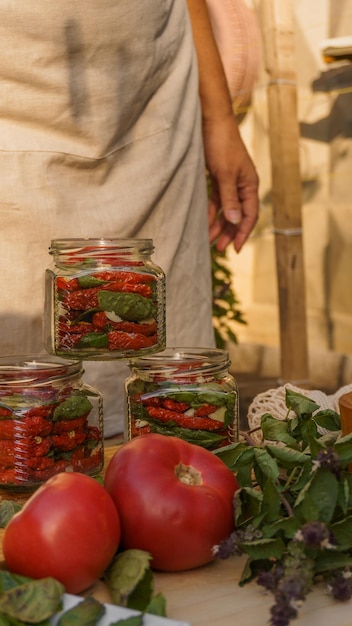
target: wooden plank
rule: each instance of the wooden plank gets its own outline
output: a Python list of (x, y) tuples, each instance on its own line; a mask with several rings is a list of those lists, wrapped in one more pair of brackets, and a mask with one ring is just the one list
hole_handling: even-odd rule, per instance
[(303, 386), (307, 385), (309, 377), (306, 320), (306, 308), (301, 206), (301, 184), (299, 154), (299, 128), (297, 116), (297, 99), (292, 9), (290, 0), (262, 0), (261, 8), (266, 68), (269, 76), (268, 87), (269, 128), (272, 176), (272, 195), (277, 271), (279, 306), (281, 362), (281, 383), (290, 381)]

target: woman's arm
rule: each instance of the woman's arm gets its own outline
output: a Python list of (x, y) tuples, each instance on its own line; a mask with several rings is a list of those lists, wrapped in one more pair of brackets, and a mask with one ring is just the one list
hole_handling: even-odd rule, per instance
[(221, 251), (232, 241), (236, 251), (240, 251), (257, 221), (259, 208), (258, 193), (258, 177), (253, 163), (241, 138), (233, 109), (225, 74), (212, 29), (205, 0), (187, 0), (199, 66), (199, 89), (202, 112), (203, 134), (206, 163), (211, 180), (213, 192), (209, 204), (209, 223), (210, 241), (216, 241), (217, 248)]

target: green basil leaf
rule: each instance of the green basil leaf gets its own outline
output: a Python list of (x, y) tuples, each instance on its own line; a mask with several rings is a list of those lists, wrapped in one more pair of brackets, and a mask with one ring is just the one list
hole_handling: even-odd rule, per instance
[(14, 574), (6, 570), (0, 570), (0, 594), (5, 592), (24, 583), (30, 582), (32, 579), (20, 575)]
[[(113, 599), (114, 603), (124, 606), (128, 606), (128, 601), (129, 597), (143, 579), (150, 567), (150, 563), (152, 556), (146, 551), (135, 549), (129, 549), (117, 555), (109, 567), (105, 575), (105, 579)], [(145, 590), (143, 587), (143, 599), (145, 596)], [(147, 603), (148, 604), (151, 598), (151, 592)]]
[(254, 448), (254, 453), (255, 459), (264, 475), (271, 481), (276, 481), (279, 475), (279, 468), (277, 463), (275, 459), (264, 449), (258, 448)]
[(284, 447), (267, 444), (266, 449), (270, 454), (270, 455), (277, 459), (278, 462), (285, 467), (289, 467), (307, 463), (311, 460), (310, 456), (301, 452), (297, 449), (293, 449), (287, 446)]
[(153, 595), (154, 587), (154, 581), (153, 574), (151, 569), (146, 569), (143, 576), (139, 581), (135, 587), (128, 596), (127, 601), (127, 607), (133, 609), (139, 610), (144, 612), (147, 608), (151, 601)]
[(8, 523), (13, 516), (22, 509), (22, 505), (17, 502), (10, 500), (2, 500), (0, 503), (0, 528), (5, 528)]
[(107, 347), (108, 343), (108, 338), (106, 333), (102, 332), (91, 332), (93, 333), (88, 333), (81, 338), (77, 345), (78, 348), (103, 348)]
[(96, 287), (107, 283), (108, 281), (103, 280), (98, 278), (91, 274), (86, 274), (88, 275), (83, 275), (78, 277), (78, 282), (80, 287), (83, 289), (94, 287)]
[(143, 624), (143, 614), (138, 614), (140, 615), (131, 616), (125, 619), (120, 619), (116, 622), (111, 623), (110, 626), (142, 626)]
[(347, 464), (352, 462), (352, 433), (349, 434), (338, 439), (337, 440), (334, 447), (334, 451), (338, 454), (339, 460), (342, 464)]
[(263, 434), (264, 439), (271, 441), (279, 441), (284, 443), (294, 448), (297, 447), (297, 443), (295, 439), (288, 433), (288, 427), (287, 422), (277, 419), (266, 413), (262, 416), (261, 421), (261, 427)]
[(141, 321), (152, 316), (153, 312), (153, 304), (151, 300), (139, 294), (123, 292), (114, 292), (101, 290), (98, 294), (98, 302), (101, 309), (108, 312), (113, 312), (124, 320), (133, 321)]
[(281, 558), (285, 550), (285, 545), (283, 541), (279, 538), (275, 539), (268, 538), (264, 538), (248, 542), (241, 542), (241, 547), (244, 551), (251, 559), (259, 560), (266, 559), (270, 559), (274, 558), (279, 559)]
[(307, 416), (311, 416), (313, 412), (320, 408), (319, 405), (309, 398), (286, 387), (285, 393), (286, 405), (289, 409), (293, 410), (299, 418), (306, 418)]
[(85, 395), (76, 395), (68, 398), (62, 402), (54, 409), (53, 416), (53, 420), (54, 422), (62, 420), (71, 420), (76, 419), (85, 415), (89, 413), (92, 408), (92, 404)]
[(349, 515), (342, 520), (336, 523), (332, 524), (330, 528), (337, 543), (339, 551), (346, 551), (352, 549), (352, 536), (351, 532), (352, 520), (352, 515)]
[(338, 482), (335, 475), (324, 468), (320, 468), (314, 472), (311, 479), (301, 491), (295, 503), (295, 509), (299, 508), (299, 513), (303, 514), (305, 521), (318, 520), (328, 523), (332, 520), (334, 514), (338, 496)]
[(66, 610), (60, 617), (57, 626), (80, 626), (84, 624), (84, 626), (96, 626), (101, 618), (106, 612), (105, 606), (93, 597), (89, 596), (70, 609)]
[(53, 578), (48, 577), (44, 579), (29, 581), (0, 594), (0, 612), (10, 617), (26, 622), (35, 623), (47, 619), (61, 609), (62, 603), (61, 599), (65, 591), (64, 586)]
[(167, 617), (166, 604), (166, 597), (161, 593), (157, 593), (151, 600), (146, 608), (146, 613), (156, 615), (163, 617)]
[(247, 449), (247, 445), (243, 442), (239, 442), (234, 444), (230, 444), (213, 451), (213, 454), (219, 457), (230, 469), (234, 469), (236, 461), (243, 451)]
[(263, 493), (263, 498), (260, 511), (264, 518), (268, 522), (272, 522), (278, 519), (280, 515), (281, 503), (280, 494), (276, 484), (270, 480), (267, 480), (264, 486)]
[(326, 409), (315, 413), (314, 418), (314, 422), (320, 427), (332, 431), (337, 431), (341, 430), (341, 424), (340, 415), (336, 412), (330, 409)]

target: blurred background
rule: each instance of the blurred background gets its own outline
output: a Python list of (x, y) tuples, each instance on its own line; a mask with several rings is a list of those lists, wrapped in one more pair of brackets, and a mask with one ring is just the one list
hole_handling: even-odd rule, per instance
[[(259, 221), (251, 237), (239, 255), (229, 249), (226, 258), (231, 274), (231, 282), (244, 323), (234, 322), (232, 326), (238, 343), (228, 340), (233, 369), (242, 389), (242, 399), (279, 382), (282, 376), (282, 350), (291, 351), (282, 341), (283, 323), (278, 284), (279, 273), (275, 234), (275, 215), (280, 209), (273, 205), (274, 189), (271, 134), (274, 125), (281, 122), (270, 115), (270, 90), (274, 83), (290, 90), (297, 102), (288, 107), (285, 126), (298, 129), (297, 146), (299, 165), (299, 207), (302, 231), (302, 267), (299, 278), (302, 290), (290, 304), (287, 320), (294, 319), (295, 301), (298, 313), (302, 303), (304, 311), (303, 330), (297, 332), (297, 341), (306, 344), (307, 370), (300, 378), (311, 388), (317, 388), (333, 393), (341, 386), (352, 382), (352, 98), (352, 0), (243, 0), (246, 6), (238, 27), (237, 47), (233, 51), (233, 62), (239, 60), (238, 67), (247, 67), (247, 74), (237, 77), (237, 98), (233, 101), (240, 121), (241, 132), (259, 173), (261, 210)], [(277, 36), (278, 47), (273, 51), (287, 58), (291, 52), (285, 48), (285, 36), (289, 47), (293, 45), (292, 74), (280, 76), (280, 59), (277, 74), (268, 72), (268, 56)], [(336, 44), (338, 53), (330, 58), (326, 53), (331, 43)]]

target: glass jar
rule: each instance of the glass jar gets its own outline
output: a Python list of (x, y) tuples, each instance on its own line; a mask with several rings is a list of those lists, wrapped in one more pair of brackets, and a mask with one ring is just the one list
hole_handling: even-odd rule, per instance
[(150, 260), (154, 249), (152, 240), (116, 239), (63, 239), (51, 241), (50, 254), (53, 254), (55, 266), (46, 270), (44, 326), (44, 345), (50, 354), (83, 360), (97, 360), (124, 359), (160, 351), (165, 348), (165, 273)]
[(104, 460), (103, 439), (103, 409), (101, 395), (94, 389), (82, 382), (82, 367), (80, 361), (70, 361), (46, 355), (18, 356), (0, 358), (0, 486), (15, 488), (34, 488), (58, 472), (75, 471), (87, 474), (96, 474), (102, 469)]
[(166, 435), (172, 435), (213, 450), (238, 440), (239, 403), (237, 383), (228, 370), (230, 364), (228, 351), (218, 349), (179, 348), (171, 348), (151, 357), (142, 357), (130, 362), (131, 375), (125, 382), (127, 405), (127, 413), (125, 437), (129, 439), (144, 434), (154, 432)]

